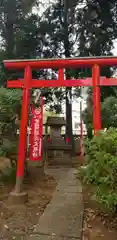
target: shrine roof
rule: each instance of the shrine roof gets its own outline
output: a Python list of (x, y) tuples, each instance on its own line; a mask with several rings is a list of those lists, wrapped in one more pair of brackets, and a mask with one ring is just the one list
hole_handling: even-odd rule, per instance
[(47, 119), (47, 125), (50, 126), (65, 126), (66, 125), (66, 121), (65, 121), (64, 117), (60, 117), (52, 116), (53, 117), (49, 116)]

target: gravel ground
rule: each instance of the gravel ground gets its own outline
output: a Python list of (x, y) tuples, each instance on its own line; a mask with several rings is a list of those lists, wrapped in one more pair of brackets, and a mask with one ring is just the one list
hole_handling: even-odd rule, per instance
[(108, 214), (105, 214), (102, 212), (100, 207), (92, 197), (92, 195), (93, 191), (91, 186), (84, 185), (83, 191), (84, 197), (84, 206), (85, 210), (84, 215), (83, 237), (83, 240), (111, 240), (109, 239), (116, 240), (117, 238), (117, 220), (116, 216), (115, 218), (110, 217)]
[(50, 201), (51, 199), (56, 186), (56, 182), (53, 177), (51, 177), (46, 175), (41, 179), (35, 181), (35, 182), (31, 179), (28, 178), (28, 181), (25, 181), (24, 186), (28, 193), (28, 203), (25, 204), (20, 206), (14, 206), (8, 205), (8, 195), (11, 190), (12, 190), (13, 186), (11, 185), (4, 186), (4, 185), (0, 186), (0, 240), (6, 239), (13, 240), (11, 239), (23, 240), (27, 235), (32, 233), (34, 227), (38, 222), (39, 218)]

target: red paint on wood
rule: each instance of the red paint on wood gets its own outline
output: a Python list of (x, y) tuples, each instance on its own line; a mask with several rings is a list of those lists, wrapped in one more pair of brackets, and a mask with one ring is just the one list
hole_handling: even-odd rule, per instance
[(28, 65), (25, 70), (24, 79), (23, 97), (22, 102), (22, 115), (20, 123), (20, 132), (19, 143), (18, 154), (17, 171), (17, 177), (23, 177), (24, 173), (24, 164), (26, 156), (26, 149), (27, 145), (26, 143), (27, 133), (28, 117), (28, 113), (30, 97), (30, 90), (29, 88), (31, 81), (32, 74), (31, 69)]

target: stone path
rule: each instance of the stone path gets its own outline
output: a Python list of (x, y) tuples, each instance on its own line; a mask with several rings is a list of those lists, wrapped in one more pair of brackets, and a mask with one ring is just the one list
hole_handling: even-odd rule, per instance
[(61, 168), (59, 169), (49, 169), (48, 168), (47, 173), (54, 176), (58, 184), (55, 192), (53, 196), (52, 201), (48, 205), (42, 216), (40, 217), (39, 222), (35, 228), (34, 230), (34, 234), (27, 238), (30, 240), (81, 240), (82, 232), (83, 212), (83, 208), (82, 189), (80, 181), (76, 179), (76, 172), (77, 171), (72, 168)]

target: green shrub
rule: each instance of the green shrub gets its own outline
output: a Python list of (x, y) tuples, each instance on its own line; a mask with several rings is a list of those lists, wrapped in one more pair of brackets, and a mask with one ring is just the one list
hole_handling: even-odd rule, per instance
[(11, 141), (7, 138), (2, 137), (4, 138), (1, 140), (0, 149), (0, 157), (5, 157), (9, 159), (11, 167), (15, 168), (17, 163), (17, 153), (18, 143), (17, 138), (15, 141)]
[(21, 91), (19, 90), (11, 90), (1, 87), (0, 90), (0, 156), (9, 158), (10, 159), (11, 167), (16, 167), (16, 158), (17, 152), (18, 138), (16, 132), (16, 127), (17, 129), (15, 118), (16, 120), (16, 115), (17, 113), (20, 117), (21, 101)]
[(83, 169), (83, 172), (84, 180), (91, 184), (95, 185), (96, 187), (96, 191), (97, 199), (100, 203), (104, 204), (105, 207), (114, 212), (117, 208), (117, 129), (110, 128), (105, 132), (101, 132), (98, 136), (94, 136), (92, 140), (87, 139), (85, 144), (86, 154), (87, 167)]
[[(20, 121), (16, 118), (17, 115), (20, 120), (21, 110), (21, 101), (22, 91), (20, 90), (12, 89), (6, 89), (2, 87), (0, 89), (0, 157), (5, 157), (9, 159), (9, 166), (4, 171), (0, 170), (0, 182), (7, 181), (9, 182), (11, 177), (11, 182), (12, 180), (14, 181), (15, 180), (16, 170), (17, 161), (18, 141), (18, 137), (16, 133), (16, 131), (19, 126)], [(27, 175), (28, 171), (27, 168), (27, 164), (25, 161), (25, 172)]]
[(3, 172), (1, 170), (0, 175), (0, 183), (5, 183), (3, 184), (8, 183), (14, 183), (16, 180), (16, 168), (7, 167)]

